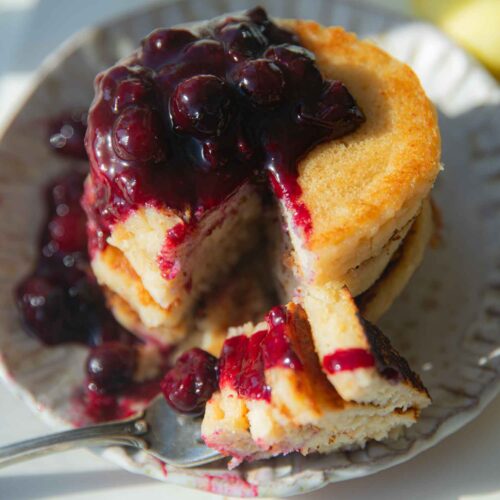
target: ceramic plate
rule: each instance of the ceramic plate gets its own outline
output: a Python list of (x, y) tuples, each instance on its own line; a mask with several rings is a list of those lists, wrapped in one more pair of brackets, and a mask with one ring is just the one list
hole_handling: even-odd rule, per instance
[[(415, 69), (441, 113), (444, 171), (436, 184), (435, 199), (442, 212), (443, 225), (440, 245), (428, 251), (425, 260), (406, 291), (383, 321), (382, 327), (415, 369), (420, 372), (435, 402), (423, 412), (421, 420), (398, 440), (370, 444), (363, 450), (306, 458), (296, 455), (247, 465), (230, 472), (217, 466), (188, 470), (166, 469), (143, 453), (130, 453), (119, 447), (97, 451), (131, 471), (152, 476), (160, 480), (232, 496), (286, 496), (313, 490), (332, 482), (363, 476), (405, 461), (445, 438), (477, 416), (498, 391), (500, 364), (500, 174), (500, 90), (494, 81), (472, 60), (434, 28), (351, 2), (343, 3), (326, 0), (271, 0), (262, 2), (273, 16), (311, 18), (326, 24), (340, 24), (364, 37), (370, 37)], [(48, 59), (38, 73), (30, 95), (4, 133), (0, 146), (0, 233), (3, 239), (0, 248), (0, 328), (1, 374), (6, 384), (52, 426), (61, 427), (72, 421), (70, 396), (82, 382), (85, 348), (76, 346), (44, 347), (21, 331), (12, 302), (12, 286), (28, 271), (33, 260), (37, 230), (44, 214), (39, 188), (66, 163), (49, 152), (42, 122), (60, 111), (88, 105), (93, 95), (93, 75), (132, 50), (143, 36), (156, 27), (201, 19), (248, 7), (248, 3), (235, 0), (190, 0), (148, 9), (77, 35)]]

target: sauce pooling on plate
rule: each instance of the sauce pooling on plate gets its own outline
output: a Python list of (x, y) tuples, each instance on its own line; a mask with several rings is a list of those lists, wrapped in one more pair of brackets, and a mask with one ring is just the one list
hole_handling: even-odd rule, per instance
[[(49, 185), (45, 192), (47, 208), (47, 217), (42, 227), (34, 270), (15, 289), (15, 298), (23, 325), (28, 332), (49, 346), (71, 343), (78, 343), (90, 347), (86, 369), (86, 381), (76, 397), (75, 404), (81, 406), (86, 417), (92, 421), (103, 421), (126, 417), (137, 411), (137, 405), (144, 405), (160, 391), (160, 380), (169, 363), (169, 349), (158, 350), (161, 359), (157, 377), (143, 382), (134, 381), (135, 368), (142, 348), (143, 342), (118, 324), (106, 306), (105, 298), (90, 269), (87, 252), (86, 218), (80, 204), (85, 174), (76, 166)], [(82, 374), (86, 368), (82, 365)]]
[[(91, 272), (87, 252), (103, 247), (112, 225), (143, 203), (175, 209), (190, 227), (208, 211), (227, 200), (243, 184), (249, 182), (274, 192), (292, 211), (295, 223), (307, 234), (312, 230), (308, 210), (300, 200), (301, 189), (297, 181), (297, 162), (318, 143), (353, 132), (365, 119), (343, 83), (322, 78), (312, 53), (301, 46), (296, 36), (273, 23), (262, 8), (256, 8), (241, 15), (219, 18), (192, 28), (158, 29), (151, 33), (133, 55), (96, 77), (96, 97), (89, 113), (86, 148), (89, 155), (91, 174), (84, 200), (86, 215), (80, 205), (85, 174), (79, 167), (54, 181), (46, 191), (47, 218), (42, 230), (35, 270), (16, 287), (16, 300), (25, 329), (49, 346), (75, 341), (92, 348), (87, 361), (88, 388), (84, 397), (90, 417), (98, 420), (125, 416), (117, 397), (138, 388), (134, 375), (142, 342), (119, 324), (106, 307), (104, 294)], [(247, 341), (255, 346), (255, 361), (247, 366), (249, 383), (272, 363), (300, 370), (301, 366), (282, 333), (282, 310), (276, 307), (268, 316), (269, 331), (253, 335), (251, 339), (230, 339), (234, 343)], [(49, 121), (48, 133), (52, 150), (69, 158), (87, 159), (83, 142), (87, 125), (85, 113), (67, 113)], [(189, 367), (176, 373), (191, 373), (191, 367), (206, 354), (188, 355)], [(173, 228), (167, 237), (175, 245), (186, 236)], [(177, 403), (200, 410), (196, 402), (188, 402), (180, 391)], [(158, 392), (160, 382), (156, 379), (141, 394)], [(264, 383), (253, 396), (269, 398)], [(168, 352), (162, 352), (163, 370), (167, 366)], [(214, 364), (209, 376), (216, 377), (218, 367)], [(92, 228), (87, 241), (86, 217)], [(240, 376), (239, 390), (248, 391)], [(204, 398), (216, 383), (209, 383)]]

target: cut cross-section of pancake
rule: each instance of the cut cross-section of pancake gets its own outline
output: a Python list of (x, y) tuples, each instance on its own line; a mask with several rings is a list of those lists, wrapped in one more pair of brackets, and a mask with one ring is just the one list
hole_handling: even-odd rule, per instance
[[(98, 281), (124, 300), (138, 315), (144, 330), (149, 329), (152, 337), (156, 336), (160, 341), (173, 342), (185, 335), (189, 328), (188, 315), (199, 298), (226, 275), (245, 251), (253, 247), (259, 238), (259, 225), (257, 220), (262, 210), (260, 198), (250, 187), (244, 186), (220, 207), (205, 216), (201, 222), (192, 227), (187, 224), (173, 212), (153, 207), (142, 207), (130, 214), (124, 221), (117, 224), (107, 240), (107, 245), (93, 253), (91, 264)], [(85, 205), (91, 206), (93, 193), (90, 178), (86, 184)], [(215, 255), (224, 257), (210, 258)]]
[(240, 325), (250, 322), (257, 323), (277, 301), (272, 284), (268, 281), (268, 270), (264, 252), (260, 251), (255, 251), (241, 259), (232, 274), (207, 295), (194, 311), (194, 325), (189, 335), (179, 344), (176, 350), (179, 354), (192, 347), (200, 347), (215, 356), (219, 357), (229, 329), (235, 325)]
[[(99, 280), (109, 285), (105, 287), (109, 306), (120, 323), (129, 330), (144, 338), (152, 337), (161, 342), (170, 344), (183, 338), (187, 331), (219, 331), (223, 341), (227, 327), (243, 323), (241, 319), (246, 316), (239, 311), (249, 310), (249, 304), (254, 304), (257, 311), (264, 301), (268, 301), (273, 287), (277, 287), (281, 303), (293, 299), (303, 301), (303, 288), (293, 272), (293, 256), (283, 243), (285, 234), (276, 229), (276, 222), (268, 222), (267, 226), (272, 230), (268, 244), (271, 249), (271, 258), (266, 258), (262, 240), (257, 248), (242, 258), (232, 273), (221, 281), (202, 301), (203, 315), (196, 311), (186, 320), (176, 327), (169, 326), (165, 319), (166, 312), (153, 301), (120, 251), (109, 245), (94, 259), (94, 270)], [(433, 233), (433, 212), (429, 201), (425, 200), (421, 211), (402, 233), (396, 233), (379, 255), (370, 259), (348, 273), (341, 281), (349, 290), (355, 297), (360, 290), (364, 292), (355, 298), (363, 316), (373, 322), (377, 321), (399, 295), (420, 263)], [(272, 269), (273, 280), (269, 279), (269, 265)], [(192, 339), (185, 345), (195, 345), (197, 341)], [(245, 320), (256, 319), (247, 315)]]
[[(179, 343), (176, 351), (181, 352), (191, 347), (198, 346), (217, 356), (226, 337), (228, 328), (251, 321), (257, 322), (277, 300), (273, 284), (269, 279), (266, 253), (258, 248), (243, 256), (232, 271), (231, 275), (226, 277), (198, 302), (189, 317), (189, 321), (184, 321), (179, 328), (165, 327), (161, 321), (157, 325), (147, 326), (136, 311), (123, 297), (130, 293), (132, 300), (144, 301), (144, 306), (147, 306), (150, 299), (147, 293), (140, 287), (134, 288), (137, 282), (129, 281), (129, 275), (132, 271), (114, 247), (108, 246), (96, 261), (98, 267), (102, 258), (109, 258), (111, 262), (108, 268), (114, 270), (113, 277), (119, 287), (125, 290), (123, 294), (118, 294), (105, 287), (107, 302), (115, 317), (123, 326), (143, 339), (166, 344)], [(162, 309), (154, 309), (161, 318)], [(139, 306), (139, 311), (148, 309)], [(154, 318), (151, 314), (148, 319)]]
[[(422, 253), (415, 252), (411, 254), (415, 256), (414, 269), (418, 266), (423, 255), (423, 250), (427, 242), (427, 233), (422, 230), (422, 224), (416, 225), (414, 218), (401, 229), (394, 233), (378, 255), (373, 256), (350, 270), (337, 281), (343, 283), (349, 290), (354, 297), (364, 293), (381, 278), (390, 262), (399, 254), (399, 250), (405, 240), (408, 233), (413, 226), (419, 232), (411, 239), (411, 246), (418, 244), (422, 247)], [(300, 277), (300, 271), (297, 266), (296, 255), (291, 246), (290, 239), (287, 232), (282, 230), (279, 220), (270, 217), (268, 225), (269, 259), (272, 264), (272, 271), (282, 303), (295, 298), (300, 300), (304, 287), (308, 286), (307, 282), (303, 282)], [(416, 218), (423, 216), (421, 210)], [(423, 204), (429, 204), (426, 199)], [(393, 299), (398, 295), (394, 294)]]
[(377, 341), (366, 348), (377, 351), (383, 344), (383, 352), (372, 353), (383, 357), (389, 349), (391, 354), (391, 368), (395, 371), (404, 370), (400, 378), (391, 373), (391, 383), (396, 387), (401, 384), (400, 393), (407, 397), (387, 400), (386, 404), (360, 403), (344, 400), (322, 370), (316, 352), (310, 324), (303, 308), (290, 302), (286, 307), (274, 307), (266, 317), (266, 321), (255, 326), (248, 324), (240, 328), (231, 330), (224, 345), (220, 361), (219, 389), (207, 403), (202, 426), (202, 435), (207, 445), (233, 457), (233, 466), (244, 460), (253, 460), (298, 451), (305, 455), (314, 452), (326, 453), (340, 448), (363, 445), (370, 439), (381, 440), (416, 421), (421, 408), (427, 406), (429, 399), (417, 376), (410, 372), (406, 364), (390, 346), (389, 341), (377, 332)]

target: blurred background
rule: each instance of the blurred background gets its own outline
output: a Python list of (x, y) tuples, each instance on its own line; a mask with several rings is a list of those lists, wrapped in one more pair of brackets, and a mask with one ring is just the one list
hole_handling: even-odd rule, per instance
[[(117, 15), (126, 13), (145, 5), (159, 2), (156, 0), (0, 0), (0, 125), (7, 118), (21, 98), (33, 72), (44, 58), (66, 39), (80, 29), (103, 22)], [(365, 2), (393, 10), (405, 15), (416, 15), (435, 23), (482, 61), (496, 76), (500, 78), (500, 0), (365, 0)], [(249, 1), (249, 6), (259, 2)]]

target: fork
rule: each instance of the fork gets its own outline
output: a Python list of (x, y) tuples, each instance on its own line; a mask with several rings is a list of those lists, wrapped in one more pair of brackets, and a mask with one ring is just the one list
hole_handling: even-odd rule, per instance
[(199, 466), (221, 459), (221, 455), (204, 444), (201, 438), (200, 419), (176, 414), (169, 406), (161, 394), (142, 412), (128, 419), (61, 432), (0, 447), (0, 468), (44, 455), (82, 447), (120, 445), (143, 450), (165, 463), (184, 468)]

